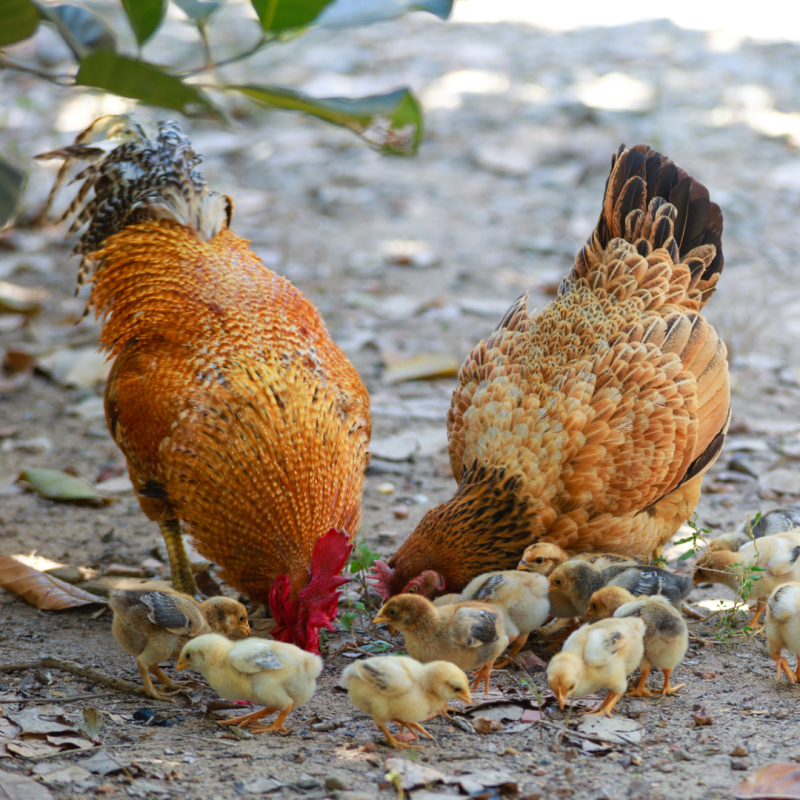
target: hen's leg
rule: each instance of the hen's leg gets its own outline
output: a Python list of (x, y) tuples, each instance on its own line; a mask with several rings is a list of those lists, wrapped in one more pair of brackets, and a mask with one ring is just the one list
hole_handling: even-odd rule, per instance
[(664, 668), (662, 669), (664, 676), (664, 686), (658, 692), (663, 695), (675, 693), (680, 689), (685, 687), (686, 684), (682, 684), (675, 686), (670, 685), (670, 680), (672, 669), (668, 668)]
[(200, 595), (183, 543), (180, 520), (174, 519), (158, 521), (159, 527), (164, 539), (169, 560), (173, 585), (176, 590), (200, 599), (206, 599)]

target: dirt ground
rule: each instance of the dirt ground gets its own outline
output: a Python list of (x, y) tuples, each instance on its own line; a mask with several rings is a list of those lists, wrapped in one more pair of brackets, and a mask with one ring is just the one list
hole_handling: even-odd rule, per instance
[[(426, 138), (418, 159), (383, 159), (350, 134), (304, 118), (262, 111), (229, 99), (239, 118), (235, 132), (186, 121), (210, 185), (235, 197), (237, 229), (268, 265), (294, 282), (316, 303), (371, 391), (375, 457), (366, 479), (362, 539), (389, 557), (428, 509), (452, 495), (444, 422), (454, 378), (387, 384), (384, 370), (398, 360), (421, 354), (461, 360), (523, 290), (542, 307), (596, 221), (611, 154), (622, 143), (650, 142), (707, 184), (725, 214), (725, 272), (707, 314), (728, 343), (732, 365), (734, 421), (726, 450), (705, 481), (697, 522), (715, 534), (736, 528), (749, 516), (797, 501), (800, 490), (800, 412), (798, 239), (796, 221), (800, 200), (800, 47), (725, 41), (663, 22), (555, 34), (522, 24), (469, 24), (419, 15), (355, 31), (315, 33), (231, 69), (228, 77), (269, 80), (323, 95), (374, 93), (405, 83), (412, 86), (426, 105)], [(31, 171), (22, 225), (0, 238), (0, 280), (47, 290), (39, 315), (0, 314), (0, 347), (36, 355), (40, 368), (23, 388), (0, 395), (0, 553), (27, 554), (98, 571), (164, 558), (159, 536), (130, 493), (101, 508), (49, 502), (13, 483), (25, 467), (69, 469), (91, 481), (124, 473), (124, 460), (106, 431), (101, 411), (103, 367), (76, 358), (96, 345), (99, 328), (89, 317), (78, 323), (86, 294), (72, 298), (76, 269), (60, 229), (25, 226), (46, 196), (56, 166), (31, 161), (33, 154), (67, 143), (98, 114), (124, 109), (122, 101), (69, 92), (25, 77), (0, 73), (5, 101), (0, 109), (0, 143), (5, 156)], [(641, 743), (603, 746), (565, 732), (565, 715), (555, 707), (541, 671), (496, 674), (491, 697), (540, 711), (531, 685), (544, 701), (540, 724), (505, 719), (503, 732), (478, 735), (440, 718), (429, 725), (436, 737), (416, 756), (398, 756), (449, 775), (500, 769), (526, 798), (720, 798), (748, 772), (772, 761), (800, 760), (793, 731), (800, 718), (797, 687), (776, 683), (763, 639), (715, 635), (713, 622), (692, 624), (695, 639), (675, 678), (687, 687), (663, 700), (621, 700), (619, 715), (636, 721)], [(397, 796), (386, 784), (388, 750), (368, 717), (353, 710), (337, 682), (350, 657), (328, 654), (316, 697), (289, 718), (290, 735), (239, 740), (215, 726), (201, 704), (171, 705), (117, 693), (54, 670), (0, 673), (0, 703), (6, 716), (49, 699), (68, 714), (93, 705), (105, 714), (100, 747), (127, 765), (121, 772), (64, 771), (98, 752), (67, 751), (45, 759), (0, 752), (0, 770), (34, 776), (58, 798), (178, 796), (219, 800), (251, 795), (370, 798)], [(109, 614), (93, 619), (94, 609), (44, 614), (0, 592), (0, 663), (19, 662), (50, 654), (138, 681), (134, 661), (118, 649), (111, 635)], [(705, 613), (733, 594), (719, 588), (695, 590), (690, 599)], [(418, 800), (459, 791), (429, 778), (411, 795)], [(188, 48), (180, 22), (170, 19), (161, 47)], [(229, 43), (247, 40), (241, 22), (220, 29)], [(163, 727), (131, 718), (141, 708), (152, 708)], [(408, 264), (391, 263), (396, 248), (417, 253)], [(535, 639), (533, 650), (547, 659), (551, 645)], [(330, 652), (348, 638), (337, 632)], [(674, 567), (680, 548), (666, 551)]]

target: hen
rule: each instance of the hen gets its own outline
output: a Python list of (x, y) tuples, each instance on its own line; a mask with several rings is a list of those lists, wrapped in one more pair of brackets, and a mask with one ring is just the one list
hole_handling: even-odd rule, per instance
[(525, 549), (537, 541), (551, 542), (571, 552), (612, 551), (643, 558), (660, 549), (691, 514), (699, 498), (702, 475), (720, 453), (729, 420), (729, 380), (725, 346), (701, 312), (715, 289), (723, 267), (722, 214), (705, 187), (665, 157), (643, 144), (614, 155), (598, 225), (559, 288), (558, 296), (539, 314), (532, 310), (526, 293), (511, 307), (490, 338), (474, 347), (460, 371), (447, 420), (451, 469), (459, 486), (453, 498), (431, 509), (387, 564), (376, 564), (376, 580), (394, 595), (424, 570), (435, 570), (444, 578), (447, 592), (457, 592), (480, 573), (514, 569)]
[(144, 513), (159, 525), (167, 547), (175, 587), (193, 596), (198, 592), (181, 538), (182, 525), (201, 554), (223, 567), (223, 578), (253, 601), (269, 605), (277, 622), (274, 637), (317, 652), (320, 627), (330, 624), (336, 613), (341, 569), (351, 549), (350, 539), (358, 527), (370, 425), (367, 393), (353, 366), (331, 339), (319, 312), (294, 286), (268, 269), (231, 229), (233, 202), (229, 196), (210, 191), (195, 168), (201, 160), (176, 122), (151, 123), (124, 116), (99, 119), (76, 138), (76, 144), (38, 156), (64, 159), (51, 194), (51, 201), (78, 159), (90, 163), (77, 177), (85, 181), (64, 216), (76, 216), (70, 232), (89, 224), (75, 250), (82, 255), (78, 287), (93, 273), (90, 303), (103, 319), (101, 346), (114, 362), (105, 390), (105, 413), (110, 432), (127, 459), (129, 474)]

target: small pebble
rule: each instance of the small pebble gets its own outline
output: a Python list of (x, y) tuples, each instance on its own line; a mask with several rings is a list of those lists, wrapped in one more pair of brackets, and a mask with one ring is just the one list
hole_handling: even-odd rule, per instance
[(392, 511), (393, 514), (396, 519), (406, 519), (409, 514), (409, 507), (405, 505), (398, 505), (393, 508)]
[(395, 485), (390, 482), (385, 482), (378, 485), (375, 489), (376, 493), (383, 495), (390, 495), (394, 493), (395, 489)]
[(730, 758), (730, 765), (732, 770), (738, 770), (743, 771), (749, 769), (752, 765), (752, 761), (748, 758)]
[(745, 745), (740, 743), (734, 749), (730, 751), (729, 755), (735, 757), (746, 757), (749, 755), (749, 751)]

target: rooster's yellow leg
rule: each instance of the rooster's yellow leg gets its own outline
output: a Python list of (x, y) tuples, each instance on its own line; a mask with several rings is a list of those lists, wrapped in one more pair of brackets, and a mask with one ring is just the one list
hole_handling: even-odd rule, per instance
[(190, 563), (183, 544), (180, 521), (174, 519), (158, 521), (159, 527), (164, 539), (169, 560), (173, 585), (176, 590), (194, 597), (199, 597), (198, 588), (194, 578)]
[[(798, 681), (798, 676), (792, 672), (785, 658), (779, 652), (777, 653), (770, 654), (772, 658), (776, 661), (777, 675), (777, 680), (780, 681), (783, 670), (785, 672), (790, 682), (795, 683)], [(800, 658), (799, 656), (798, 671), (800, 673)]]
[(628, 692), (628, 696), (633, 697), (641, 697), (643, 696), (652, 697), (652, 692), (646, 689), (646, 681), (651, 669), (650, 665), (641, 667), (640, 679), (638, 685), (633, 689)]
[(389, 745), (396, 749), (412, 749), (419, 750), (424, 748), (418, 745), (413, 745), (409, 743), (401, 742), (394, 737), (385, 725), (379, 723), (375, 723), (384, 735)]
[(686, 684), (680, 684), (676, 686), (671, 686), (670, 680), (672, 669), (670, 668), (663, 668), (662, 671), (664, 675), (664, 685), (658, 692), (662, 695), (672, 694), (677, 692), (682, 688), (684, 688)]

